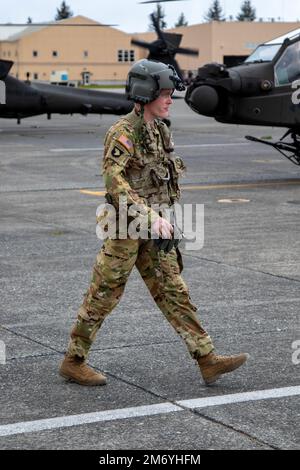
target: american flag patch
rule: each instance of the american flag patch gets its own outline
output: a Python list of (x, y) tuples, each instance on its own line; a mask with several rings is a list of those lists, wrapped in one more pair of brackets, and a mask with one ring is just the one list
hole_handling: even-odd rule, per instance
[(133, 149), (133, 144), (131, 140), (126, 137), (126, 136), (122, 134), (117, 140), (129, 151)]

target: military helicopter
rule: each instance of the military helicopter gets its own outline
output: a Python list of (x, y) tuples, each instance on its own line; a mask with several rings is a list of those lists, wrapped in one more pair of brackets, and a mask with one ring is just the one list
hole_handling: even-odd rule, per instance
[(39, 83), (23, 82), (7, 74), (14, 63), (9, 61), (0, 60), (0, 79), (5, 85), (5, 104), (0, 104), (0, 118), (16, 118), (19, 125), (22, 118), (38, 115), (47, 114), (49, 120), (53, 113), (66, 114), (71, 114), (78, 113), (83, 115), (92, 114), (127, 114), (132, 108), (132, 104), (127, 100), (125, 96), (119, 93), (90, 90), (77, 89), (70, 87)]
[[(158, 18), (152, 13), (150, 17), (158, 38), (158, 39), (150, 43), (137, 39), (132, 39), (131, 44), (150, 50), (149, 51), (148, 60), (156, 60), (168, 64), (173, 65), (179, 76), (183, 79), (183, 74), (175, 58), (175, 54), (180, 54), (198, 56), (200, 51), (194, 49), (179, 47), (182, 39), (182, 34), (172, 33), (167, 33), (161, 30)], [(159, 3), (152, 0), (150, 1), (141, 3)]]
[(14, 63), (11, 61), (0, 60), (0, 79), (3, 85), (5, 99), (2, 105), (0, 99), (0, 118), (16, 118), (19, 125), (22, 118), (38, 115), (47, 114), (49, 120), (52, 113), (67, 114), (71, 114), (78, 113), (83, 115), (92, 114), (127, 114), (132, 108), (132, 104), (127, 100), (125, 96), (119, 93), (79, 89), (63, 86), (39, 83), (23, 82), (7, 74)]
[[(202, 115), (214, 117), (217, 121), (225, 123), (281, 127), (285, 127), (288, 129), (281, 139), (275, 142), (263, 140), (252, 136), (244, 136), (249, 140), (272, 146), (293, 163), (300, 166), (300, 90), (296, 91), (300, 84), (300, 28), (258, 46), (248, 58), (240, 65), (229, 68), (222, 64), (215, 63), (207, 64), (199, 68), (197, 76), (193, 80), (186, 93), (185, 100), (192, 110)], [(290, 140), (285, 140), (288, 136)]]

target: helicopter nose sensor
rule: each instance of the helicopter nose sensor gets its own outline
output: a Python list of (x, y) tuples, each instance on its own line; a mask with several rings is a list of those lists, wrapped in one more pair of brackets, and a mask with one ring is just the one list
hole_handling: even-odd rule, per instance
[(216, 109), (219, 103), (219, 97), (217, 91), (212, 87), (207, 85), (203, 85), (196, 88), (191, 94), (189, 98), (189, 105), (197, 112), (204, 115), (209, 116), (213, 116)]

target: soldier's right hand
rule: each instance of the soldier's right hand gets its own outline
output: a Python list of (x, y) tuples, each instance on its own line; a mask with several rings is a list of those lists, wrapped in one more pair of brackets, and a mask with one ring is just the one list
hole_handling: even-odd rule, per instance
[(152, 225), (152, 231), (157, 235), (162, 238), (167, 239), (172, 239), (173, 227), (165, 218), (159, 217)]

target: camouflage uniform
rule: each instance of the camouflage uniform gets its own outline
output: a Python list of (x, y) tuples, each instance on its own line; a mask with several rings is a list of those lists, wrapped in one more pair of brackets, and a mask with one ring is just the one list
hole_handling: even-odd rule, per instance
[[(152, 240), (125, 238), (127, 239), (106, 239), (97, 257), (93, 271), (91, 283), (78, 314), (78, 319), (72, 330), (68, 350), (68, 355), (86, 358), (99, 328), (106, 317), (119, 302), (132, 269), (136, 266), (156, 303), (166, 318), (184, 340), (190, 353), (195, 359), (208, 354), (214, 349), (211, 339), (201, 325), (196, 315), (197, 308), (191, 302), (188, 289), (180, 274), (182, 270), (182, 260), (179, 250), (174, 248), (168, 253), (159, 251)], [(173, 144), (168, 127), (161, 120), (155, 120), (153, 125), (146, 123), (133, 111), (122, 118), (108, 131), (105, 141), (103, 172), (106, 188), (113, 204), (117, 208), (120, 195), (127, 196), (127, 204), (141, 204), (145, 218), (152, 217), (151, 223), (160, 216), (148, 205), (155, 203), (172, 205), (179, 198), (180, 192), (177, 180), (184, 167), (181, 159), (173, 155)]]

